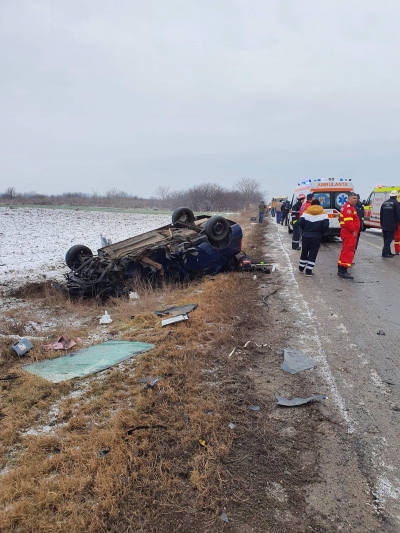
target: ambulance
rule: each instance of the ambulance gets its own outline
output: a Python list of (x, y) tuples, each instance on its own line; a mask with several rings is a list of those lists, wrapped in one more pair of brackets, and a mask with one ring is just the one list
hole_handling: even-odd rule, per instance
[[(298, 184), (293, 193), (291, 204), (293, 206), (297, 201), (297, 197), (300, 193), (306, 195), (313, 192), (315, 199), (319, 200), (322, 207), (328, 215), (329, 221), (329, 228), (324, 235), (339, 236), (340, 234), (339, 214), (348, 197), (349, 193), (354, 191), (352, 180), (328, 178), (329, 179), (317, 179), (304, 181)], [(293, 232), (293, 228), (289, 226), (289, 233)]]
[[(374, 228), (380, 229), (380, 211), (382, 203), (389, 198), (389, 195), (392, 190), (400, 191), (400, 186), (394, 186), (378, 185), (371, 193), (368, 198), (364, 203), (364, 225), (363, 229)], [(398, 199), (400, 200), (400, 196)]]

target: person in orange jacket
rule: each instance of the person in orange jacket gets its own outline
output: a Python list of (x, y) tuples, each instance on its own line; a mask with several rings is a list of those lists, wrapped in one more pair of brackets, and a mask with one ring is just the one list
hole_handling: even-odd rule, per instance
[(338, 262), (338, 276), (344, 279), (353, 279), (353, 277), (348, 273), (347, 268), (351, 267), (355, 252), (360, 225), (360, 220), (355, 205), (357, 202), (357, 193), (351, 192), (348, 196), (347, 200), (340, 213), (339, 220), (341, 228), (340, 236), (342, 240), (342, 248)]

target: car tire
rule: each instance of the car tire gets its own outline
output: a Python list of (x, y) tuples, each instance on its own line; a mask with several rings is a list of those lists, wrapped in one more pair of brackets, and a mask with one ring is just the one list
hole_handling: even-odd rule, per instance
[(204, 231), (208, 238), (211, 243), (219, 243), (225, 239), (229, 233), (229, 223), (223, 216), (215, 215), (208, 219), (204, 227)]
[(93, 253), (87, 246), (83, 245), (75, 245), (68, 250), (65, 257), (65, 262), (70, 269), (76, 269), (88, 258), (93, 257)]
[(194, 222), (195, 217), (193, 211), (189, 208), (185, 207), (176, 208), (172, 215), (172, 224), (174, 224), (179, 221), (182, 222), (186, 223), (190, 223)]

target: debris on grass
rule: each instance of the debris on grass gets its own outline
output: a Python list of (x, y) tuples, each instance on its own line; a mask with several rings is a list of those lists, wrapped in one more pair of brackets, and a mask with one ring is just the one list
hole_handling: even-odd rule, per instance
[(146, 377), (142, 378), (137, 382), (141, 383), (145, 383), (152, 387), (155, 383), (159, 381), (160, 378), (158, 377)]
[(112, 323), (113, 320), (112, 319), (106, 310), (104, 313), (104, 315), (102, 315), (99, 321), (100, 324), (107, 324)]
[(162, 320), (162, 327), (163, 327), (170, 324), (186, 320), (188, 320), (189, 317), (185, 314), (181, 315), (179, 315), (172, 317), (171, 318)]
[(111, 367), (134, 356), (152, 349), (155, 345), (142, 342), (120, 341), (108, 341), (59, 357), (23, 366), (23, 369), (30, 373), (52, 382), (57, 383), (77, 377), (83, 377), (90, 374), (96, 373)]
[(98, 452), (99, 457), (102, 458), (110, 452), (110, 448), (106, 448), (101, 450)]
[(236, 426), (234, 425), (236, 424), (230, 423), (228, 424), (228, 428), (232, 430), (235, 429)]
[(260, 410), (260, 406), (256, 405), (249, 405), (249, 410), (254, 411), (258, 411)]
[(187, 314), (194, 310), (198, 307), (198, 304), (186, 304), (186, 305), (170, 307), (161, 311), (157, 311), (153, 312), (158, 316), (162, 316), (170, 314), (173, 316), (175, 316)]
[(21, 357), (25, 355), (33, 346), (31, 342), (26, 338), (24, 337), (12, 345), (12, 349)]
[(220, 517), (220, 519), (224, 522), (228, 523), (229, 521), (228, 517), (226, 513), (227, 512), (223, 512)]
[(146, 384), (145, 388), (148, 389), (150, 388), (153, 389), (155, 385), (159, 380), (159, 378), (156, 378)]
[(129, 298), (132, 300), (139, 299), (139, 296), (137, 292), (133, 291), (129, 292)]
[(284, 397), (277, 395), (276, 396), (276, 401), (278, 405), (281, 405), (287, 407), (293, 407), (298, 406), (309, 403), (315, 401), (322, 400), (326, 400), (328, 397), (324, 395), (316, 395), (305, 398), (298, 398), (288, 399)]
[(314, 368), (316, 365), (315, 361), (296, 349), (288, 348), (284, 348), (284, 360), (281, 366), (281, 369), (292, 374), (295, 374), (304, 370)]
[(253, 341), (250, 340), (246, 342), (243, 347), (246, 348), (247, 348), (249, 344), (253, 342), (255, 347), (259, 348), (264, 347), (271, 347), (270, 344), (264, 343), (266, 344), (258, 344)]
[(82, 342), (82, 340), (78, 337), (75, 342), (74, 340), (66, 338), (63, 336), (56, 341), (50, 344), (46, 345), (43, 346), (44, 349), (49, 350), (53, 349), (54, 350), (67, 350), (71, 348), (77, 344), (77, 342)]
[(2, 377), (0, 377), (0, 381), (5, 381), (17, 379), (19, 378), (19, 376), (15, 374), (9, 374), (9, 375)]

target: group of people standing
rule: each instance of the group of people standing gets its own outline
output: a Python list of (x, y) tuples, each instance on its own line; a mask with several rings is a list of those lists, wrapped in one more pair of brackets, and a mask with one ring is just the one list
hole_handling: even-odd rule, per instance
[[(329, 218), (320, 204), (319, 200), (315, 198), (313, 192), (306, 195), (300, 194), (296, 197), (296, 202), (291, 208), (289, 200), (283, 201), (273, 199), (270, 210), (272, 216), (276, 218), (277, 224), (288, 225), (288, 217), (291, 209), (291, 223), (293, 228), (292, 241), (292, 250), (302, 250), (299, 262), (299, 272), (305, 272), (305, 276), (312, 276), (322, 237), (329, 227)], [(338, 261), (338, 277), (345, 279), (354, 279), (347, 269), (352, 266), (364, 221), (364, 207), (360, 200), (360, 196), (354, 192), (350, 192), (345, 203), (342, 208), (339, 217), (340, 229), (340, 235), (342, 242), (342, 247)], [(399, 193), (393, 189), (385, 202), (381, 205), (380, 220), (384, 243), (381, 257), (390, 258), (400, 254), (400, 203), (398, 199)], [(268, 208), (262, 200), (259, 205), (259, 223), (263, 222), (264, 214)], [(394, 239), (395, 254), (391, 252), (391, 244)]]
[[(289, 200), (277, 200), (273, 197), (271, 204), (270, 211), (272, 217), (276, 217), (277, 223), (288, 226), (288, 219), (290, 211), (291, 205)], [(261, 214), (262, 205), (266, 206), (262, 200), (259, 205), (259, 214)]]
[[(329, 219), (318, 200), (314, 198), (314, 194), (310, 193), (306, 196), (301, 193), (292, 208), (292, 223), (293, 227), (292, 244), (292, 249), (301, 251), (299, 263), (299, 272), (305, 272), (306, 276), (312, 276), (322, 237), (329, 227)], [(341, 229), (342, 248), (338, 262), (338, 276), (344, 279), (354, 279), (347, 269), (352, 265), (364, 218), (364, 208), (360, 201), (359, 195), (355, 193), (349, 193), (347, 200), (341, 211), (339, 218)], [(300, 238), (303, 242), (300, 248)]]

